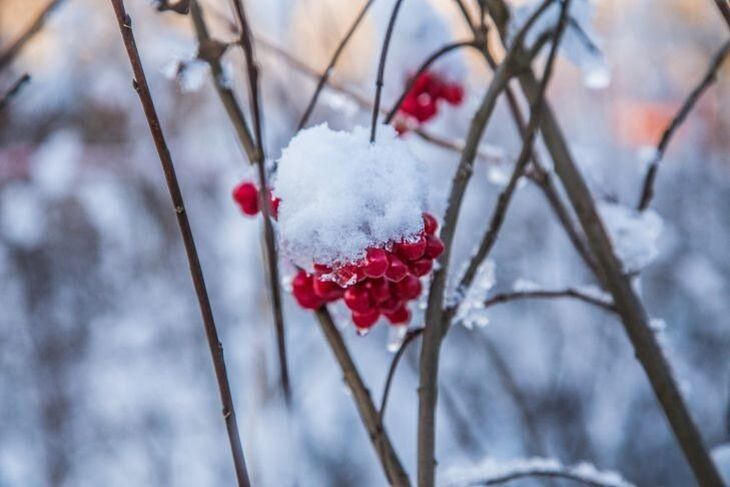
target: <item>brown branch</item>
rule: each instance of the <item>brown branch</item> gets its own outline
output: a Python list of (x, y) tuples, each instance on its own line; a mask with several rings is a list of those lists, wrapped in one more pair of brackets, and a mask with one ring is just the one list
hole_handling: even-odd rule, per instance
[(437, 60), (444, 55), (454, 50), (464, 47), (478, 47), (474, 40), (464, 41), (451, 43), (444, 46), (429, 56), (420, 66), (416, 72), (412, 75), (401, 94), (391, 109), (387, 114), (383, 123), (387, 125), (391, 122), (394, 116), (395, 116), (404, 100), (415, 84), (419, 76), (423, 73)]
[(11, 86), (4, 94), (0, 95), (0, 111), (2, 111), (11, 99), (17, 95), (21, 91), (25, 84), (29, 82), (31, 78), (26, 72), (11, 85)]
[(356, 18), (348, 30), (345, 36), (338, 45), (331, 59), (319, 78), (314, 92), (299, 122), (297, 130), (301, 130), (306, 124), (313, 111), (319, 96), (322, 90), (327, 83), (330, 75), (341, 54), (363, 19), (374, 0), (367, 0)]
[(379, 412), (379, 420), (381, 424), (383, 423), (387, 401), (395, 372), (400, 360), (409, 344), (422, 333), (424, 329), (422, 326), (408, 331), (393, 358), (390, 365), (383, 391)]
[(715, 0), (715, 4), (723, 17), (729, 29), (730, 27), (730, 7), (727, 0)]
[[(604, 284), (611, 294), (627, 334), (634, 348), (636, 356), (644, 369), (655, 393), (695, 476), (700, 485), (715, 486), (723, 485), (716, 468), (711, 459), (681, 394), (664, 355), (649, 324), (645, 309), (632, 287), (630, 278), (623, 274), (620, 261), (615, 255), (608, 235), (602, 223), (589, 190), (571, 155), (561, 129), (548, 105), (542, 117), (541, 126), (542, 135), (555, 166), (558, 175), (574, 208), (604, 278)], [(488, 0), (488, 7), (504, 41), (507, 35), (508, 10), (503, 0)], [(526, 70), (519, 77), (520, 85), (528, 100), (534, 100), (537, 95), (537, 82), (531, 70)]]
[(342, 337), (326, 307), (321, 307), (315, 314), (322, 330), (341, 368), (345, 382), (350, 390), (357, 407), (360, 417), (368, 432), (371, 441), (378, 456), (389, 483), (395, 486), (410, 486), (410, 481), (383, 425), (371, 397), (370, 393), (362, 379)]
[(7, 49), (0, 54), (0, 72), (15, 58), (25, 45), (29, 41), (42, 29), (48, 17), (64, 0), (51, 0), (36, 16), (29, 25), (20, 35)]
[[(435, 460), (435, 431), (439, 353), (444, 326), (444, 308), (443, 304), (450, 254), (463, 198), (473, 170), (473, 165), (480, 139), (493, 112), (497, 99), (516, 70), (515, 60), (517, 49), (510, 48), (503, 62), (496, 71), (479, 108), (472, 120), (458, 167), (454, 176), (440, 235), (446, 249), (438, 261), (438, 269), (434, 273), (429, 292), (419, 370), (418, 466), (418, 477), (419, 485), (429, 487), (434, 486)], [(551, 0), (545, 0), (516, 36), (519, 44), (531, 26), (550, 4)]]
[(641, 195), (637, 206), (638, 210), (643, 211), (649, 206), (654, 193), (654, 185), (659, 165), (675, 132), (684, 121), (690, 112), (702, 95), (716, 80), (717, 73), (725, 58), (730, 50), (730, 40), (727, 40), (713, 57), (711, 63), (701, 81), (690, 93), (680, 108), (663, 133), (657, 145), (654, 156), (650, 162), (642, 187)]
[(377, 120), (380, 107), (381, 94), (384, 83), (384, 78), (385, 64), (392, 34), (401, 4), (403, 0), (396, 0), (389, 20), (380, 55), (378, 70), (376, 81), (376, 86), (375, 97), (373, 105), (370, 141), (371, 143), (375, 141), (377, 128)]
[(123, 0), (110, 0), (115, 12), (119, 27), (130, 62), (134, 77), (133, 85), (140, 99), (161, 163), (184, 245), (213, 362), (223, 408), (222, 412), (226, 426), (238, 485), (248, 487), (250, 484), (237, 424), (234, 406), (223, 355), (223, 348), (219, 338), (205, 283), (203, 274), (192, 232), (185, 209), (182, 193), (176, 176), (173, 162), (156, 111), (136, 45), (131, 25), (131, 19), (125, 10)]
[(573, 298), (601, 308), (609, 312), (616, 313), (617, 311), (615, 307), (611, 302), (585, 293), (573, 288), (568, 288), (561, 290), (544, 290), (522, 291), (517, 291), (497, 294), (483, 302), (485, 308), (500, 304), (506, 303), (519, 300), (534, 299)]

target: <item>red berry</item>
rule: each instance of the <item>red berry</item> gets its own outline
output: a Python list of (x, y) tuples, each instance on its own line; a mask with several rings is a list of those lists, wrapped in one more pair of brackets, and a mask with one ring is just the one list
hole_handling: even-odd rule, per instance
[(361, 281), (366, 277), (362, 269), (358, 266), (354, 264), (348, 264), (341, 267), (335, 271), (335, 278), (338, 284), (343, 287), (347, 287)]
[(379, 304), (387, 300), (391, 297), (391, 286), (389, 282), (383, 278), (378, 279), (373, 279), (369, 280), (366, 284), (373, 302)]
[(433, 260), (426, 258), (416, 260), (409, 263), (409, 268), (412, 273), (416, 276), (420, 277), (424, 276), (430, 272), (433, 266)]
[(431, 213), (423, 212), (424, 229), (427, 235), (434, 235), (438, 229), (438, 221)]
[(323, 275), (327, 275), (332, 273), (332, 268), (329, 266), (315, 263), (313, 266), (314, 267), (315, 275), (319, 276)]
[(425, 254), (428, 258), (432, 259), (436, 259), (443, 253), (444, 249), (444, 245), (440, 238), (432, 235), (428, 235), (426, 239), (427, 244)]
[(459, 84), (453, 83), (445, 86), (442, 90), (442, 96), (449, 104), (454, 105), (459, 105), (463, 101), (464, 95), (464, 90)]
[(278, 212), (279, 206), (281, 202), (280, 198), (274, 196), (270, 189), (268, 192), (271, 215), (274, 220), (278, 220)]
[(362, 312), (356, 311), (352, 311), (352, 319), (354, 323), (358, 328), (363, 329), (367, 329), (373, 326), (376, 322), (380, 316), (380, 312), (376, 309), (370, 309)]
[(380, 248), (372, 248), (367, 250), (366, 257), (364, 265), (361, 266), (364, 273), (367, 277), (375, 278), (379, 278), (383, 276), (388, 268), (389, 264), (388, 256), (386, 251)]
[(252, 216), (256, 215), (259, 211), (258, 190), (254, 184), (250, 182), (243, 182), (234, 188), (233, 193), (233, 199), (239, 206), (242, 212), (247, 215)]
[(390, 255), (390, 264), (386, 272), (385, 276), (389, 281), (396, 282), (401, 281), (408, 273), (408, 268), (406, 264), (399, 257), (395, 255)]
[(356, 285), (348, 288), (344, 291), (344, 302), (349, 309), (355, 312), (365, 312), (371, 308), (371, 304), (368, 289), (361, 285)]
[(404, 301), (415, 299), (421, 294), (422, 286), (419, 278), (413, 275), (409, 275), (399, 282), (394, 284), (394, 293), (397, 298)]
[(380, 310), (384, 313), (393, 312), (401, 306), (403, 305), (403, 301), (393, 297), (392, 297), (379, 305)]
[(313, 292), (321, 298), (329, 302), (336, 300), (343, 296), (344, 289), (334, 282), (320, 279), (313, 279)]
[(315, 294), (313, 287), (313, 278), (304, 271), (299, 270), (292, 283), (292, 289), (294, 297), (301, 306), (306, 309), (316, 309), (324, 304), (324, 300)]
[(395, 244), (395, 250), (401, 258), (411, 261), (416, 260), (422, 257), (425, 252), (427, 244), (426, 238), (421, 235), (416, 241), (406, 241)]
[(391, 312), (386, 312), (384, 313), (387, 319), (394, 325), (407, 323), (411, 319), (411, 314), (409, 310), (405, 305), (401, 305), (395, 310)]

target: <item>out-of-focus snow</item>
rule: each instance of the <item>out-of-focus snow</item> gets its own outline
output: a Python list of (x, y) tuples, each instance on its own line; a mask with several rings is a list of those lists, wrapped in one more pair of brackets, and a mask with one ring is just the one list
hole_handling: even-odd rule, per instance
[(279, 225), (281, 246), (286, 256), (302, 267), (311, 269), (314, 263), (327, 264), (351, 262), (363, 257), (367, 247), (381, 246), (413, 236), (422, 230), (422, 217), (427, 196), (427, 186), (421, 166), (392, 128), (388, 126), (380, 126), (376, 143), (369, 143), (369, 130), (357, 126), (352, 132), (334, 131), (324, 124), (301, 131), (292, 139), (280, 158), (274, 185), (274, 194), (282, 200), (279, 209)]
[(714, 448), (711, 453), (713, 459), (723, 479), (726, 483), (730, 483), (730, 443), (724, 443)]
[(40, 191), (51, 197), (61, 197), (69, 191), (75, 177), (82, 152), (82, 142), (77, 132), (67, 131), (60, 131), (54, 133), (34, 154), (30, 168), (31, 178)]
[(601, 202), (598, 206), (599, 213), (608, 232), (616, 253), (621, 260), (624, 272), (636, 272), (650, 264), (659, 254), (658, 242), (662, 231), (662, 220), (657, 213), (652, 210), (639, 211), (625, 206), (606, 202)]
[(0, 193), (0, 230), (3, 236), (11, 242), (22, 247), (31, 247), (40, 242), (44, 234), (46, 216), (43, 202), (35, 188), (25, 183), (19, 182), (6, 185)]

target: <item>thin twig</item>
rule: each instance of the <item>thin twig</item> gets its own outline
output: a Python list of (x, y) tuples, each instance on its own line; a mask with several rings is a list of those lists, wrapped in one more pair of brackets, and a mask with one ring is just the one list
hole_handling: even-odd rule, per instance
[(383, 423), (387, 401), (396, 369), (400, 360), (409, 344), (422, 333), (424, 329), (422, 326), (408, 331), (393, 358), (390, 365), (383, 391), (379, 412), (379, 420), (381, 424)]
[(730, 40), (727, 40), (713, 57), (711, 63), (701, 81), (690, 93), (675, 116), (671, 121), (663, 133), (656, 147), (654, 156), (650, 162), (642, 187), (641, 195), (637, 206), (638, 210), (643, 211), (650, 205), (654, 192), (654, 184), (659, 165), (675, 132), (684, 121), (690, 112), (702, 95), (716, 79), (717, 73), (725, 58), (730, 50)]
[(125, 10), (123, 0), (110, 0), (114, 9), (119, 27), (134, 75), (134, 87), (140, 99), (161, 163), (184, 245), (213, 362), (223, 408), (222, 412), (226, 425), (238, 486), (248, 487), (250, 483), (240, 439), (232, 397), (221, 343), (218, 334), (191, 228), (186, 213), (182, 193), (176, 176), (173, 162), (156, 111), (136, 45), (131, 25), (131, 19)]
[(454, 50), (464, 47), (477, 47), (477, 43), (473, 40), (450, 43), (444, 46), (432, 54), (422, 63), (418, 69), (410, 78), (401, 94), (391, 109), (387, 114), (383, 123), (387, 125), (391, 122), (393, 118), (397, 113), (406, 97), (415, 84), (419, 76), (423, 73), (437, 60), (444, 55)]
[(329, 77), (337, 62), (341, 54), (363, 19), (374, 0), (367, 0), (360, 12), (348, 30), (345, 36), (338, 45), (329, 62), (319, 78), (314, 92), (299, 122), (297, 130), (301, 130), (306, 124), (313, 111), (319, 96), (322, 90), (327, 83)]
[[(624, 275), (619, 261), (612, 247), (610, 239), (600, 219), (592, 196), (570, 153), (564, 135), (549, 106), (547, 106), (542, 118), (541, 130), (547, 149), (553, 160), (558, 175), (575, 210), (597, 263), (604, 277), (604, 284), (612, 296), (636, 355), (647, 375), (655, 394), (693, 472), (699, 485), (719, 486), (723, 483), (684, 401), (665, 357), (649, 324), (647, 313), (632, 286), (630, 278)], [(489, 0), (488, 8), (504, 42), (508, 35), (507, 28), (508, 10), (504, 0)], [(527, 100), (534, 100), (537, 93), (537, 81), (532, 70), (524, 70), (519, 77), (520, 84)]]
[(609, 301), (596, 297), (573, 288), (568, 288), (560, 290), (544, 290), (518, 291), (497, 294), (486, 300), (483, 304), (485, 308), (500, 304), (506, 303), (519, 300), (534, 299), (573, 298), (601, 308), (612, 313), (616, 313), (617, 311), (614, 305)]
[(0, 72), (15, 58), (25, 45), (29, 41), (42, 29), (48, 17), (64, 0), (51, 0), (36, 16), (29, 25), (20, 35), (7, 49), (0, 54)]
[(589, 475), (581, 471), (575, 467), (560, 466), (559, 468), (539, 465), (527, 468), (523, 467), (518, 468), (513, 471), (490, 477), (471, 481), (464, 483), (453, 484), (452, 487), (458, 486), (469, 487), (496, 485), (507, 483), (520, 479), (533, 478), (548, 478), (569, 480), (585, 485), (595, 487), (609, 487), (628, 486), (632, 485), (625, 482), (606, 481), (599, 473), (596, 475)]
[(389, 483), (395, 486), (410, 486), (410, 481), (383, 425), (371, 397), (370, 393), (362, 379), (342, 337), (326, 307), (321, 307), (315, 314), (322, 330), (341, 368), (345, 382), (350, 390), (357, 407), (360, 417), (368, 432), (371, 441), (378, 456)]
[[(429, 487), (434, 486), (435, 460), (435, 410), (437, 402), (437, 387), (439, 354), (444, 325), (444, 310), (443, 302), (451, 250), (461, 206), (465, 191), (471, 176), (479, 142), (496, 105), (497, 99), (516, 70), (515, 59), (518, 50), (510, 47), (503, 63), (497, 69), (479, 108), (472, 120), (458, 167), (454, 176), (440, 235), (446, 249), (438, 260), (438, 269), (434, 273), (429, 292), (419, 370), (418, 466), (418, 481), (420, 486)], [(529, 29), (537, 19), (547, 8), (552, 1), (545, 0), (525, 24), (516, 36), (519, 45)]]
[(4, 109), (8, 102), (20, 92), (25, 84), (29, 82), (31, 78), (29, 74), (25, 73), (11, 85), (11, 86), (4, 94), (0, 95), (0, 112)]
[(400, 7), (403, 0), (397, 0), (391, 13), (380, 55), (378, 70), (376, 81), (376, 86), (375, 97), (373, 105), (370, 142), (375, 142), (377, 126), (377, 120), (380, 108), (381, 93), (384, 83), (384, 76), (386, 60), (391, 38)]

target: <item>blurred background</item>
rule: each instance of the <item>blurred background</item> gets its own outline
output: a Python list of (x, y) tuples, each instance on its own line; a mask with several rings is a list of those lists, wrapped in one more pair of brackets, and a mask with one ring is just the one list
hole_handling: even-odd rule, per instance
[[(94, 0), (64, 0), (47, 18), (41, 30), (0, 73), (0, 94), (25, 72), (33, 78), (0, 112), (0, 486), (232, 485), (234, 480), (212, 367), (172, 209), (109, 2)], [(338, 367), (313, 317), (284, 295), (294, 409), (288, 414), (279, 391), (275, 341), (261, 257), (260, 221), (242, 216), (229, 197), (235, 184), (253, 175), (214, 90), (206, 64), (195, 60), (196, 43), (189, 17), (158, 10), (147, 0), (127, 0), (138, 44), (182, 185), (227, 358), (246, 456), (255, 485), (384, 485), (384, 478)], [(499, 461), (535, 456), (554, 457), (569, 465), (582, 461), (617, 472), (638, 485), (692, 485), (693, 479), (619, 323), (613, 316), (573, 300), (510, 303), (489, 309), (451, 331), (442, 350), (437, 454), (440, 471), (472, 466), (487, 458)], [(659, 173), (651, 228), (641, 219), (643, 267), (638, 286), (704, 439), (714, 449), (729, 441), (730, 373), (730, 62), (726, 64), (673, 140)], [(594, 2), (581, 23), (600, 52), (566, 44), (548, 95), (595, 197), (609, 204), (635, 206), (651, 147), (729, 34), (712, 0), (616, 0)], [(265, 143), (274, 160), (292, 136), (321, 71), (363, 3), (326, 0), (248, 0), (262, 73)], [(536, 186), (526, 183), (519, 190), (492, 258), (494, 277), (490, 294), (525, 286), (554, 288), (595, 285)], [(335, 129), (368, 124), (378, 52), (392, 0), (378, 0), (333, 74), (336, 89), (325, 90), (309, 124), (327, 121)], [(392, 105), (409, 74), (438, 46), (470, 35), (452, 1), (405, 0), (386, 70), (385, 107)], [(479, 240), (496, 197), (521, 147), (503, 99), (488, 129), (466, 201), (454, 251), (456, 272)], [(475, 55), (449, 54), (436, 68), (463, 85), (466, 97), (459, 107), (444, 106), (423, 129), (459, 145), (491, 76)], [(409, 472), (415, 469), (417, 346), (412, 346), (397, 372), (385, 423)], [(378, 403), (397, 335), (384, 324), (363, 338), (336, 308), (345, 340)], [(404, 137), (429, 171), (431, 211), (440, 216), (459, 155), (408, 133)], [(0, 53), (4, 52), (47, 4), (47, 0), (0, 0)], [(206, 0), (201, 3), (217, 40), (233, 40), (229, 1)], [(231, 48), (223, 58), (226, 78), (246, 101), (242, 52)], [(292, 274), (291, 266), (282, 261), (283, 275)], [(411, 326), (422, 324), (417, 309)]]

